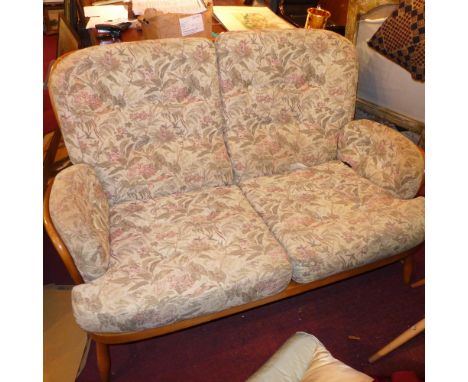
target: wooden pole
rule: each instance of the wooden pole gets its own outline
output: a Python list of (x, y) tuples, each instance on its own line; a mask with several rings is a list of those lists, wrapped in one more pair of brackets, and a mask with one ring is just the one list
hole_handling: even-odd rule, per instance
[(368, 359), (369, 363), (372, 363), (376, 361), (410, 340), (420, 333), (425, 329), (425, 319), (422, 319), (413, 326), (404, 332), (396, 338), (382, 348), (374, 354)]

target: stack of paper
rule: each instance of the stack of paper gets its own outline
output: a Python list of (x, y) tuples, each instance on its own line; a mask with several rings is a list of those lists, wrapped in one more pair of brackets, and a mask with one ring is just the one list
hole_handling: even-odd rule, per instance
[(117, 24), (123, 22), (128, 21), (128, 12), (127, 8), (123, 5), (101, 5), (99, 6), (84, 6), (84, 12), (85, 16), (90, 18), (86, 27), (87, 29), (94, 28), (96, 24)]
[(203, 0), (133, 0), (132, 4), (133, 4), (132, 8), (135, 15), (140, 15), (144, 13), (145, 9), (152, 8), (164, 13), (194, 14), (201, 13), (207, 9), (205, 4)]

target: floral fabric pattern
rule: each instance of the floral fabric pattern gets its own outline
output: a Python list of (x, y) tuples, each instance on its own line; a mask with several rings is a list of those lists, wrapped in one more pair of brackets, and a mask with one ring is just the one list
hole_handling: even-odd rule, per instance
[(55, 179), (49, 201), (49, 209), (53, 223), (70, 253), (84, 281), (89, 282), (103, 275), (108, 268), (110, 258), (109, 235), (109, 208), (107, 198), (93, 169), (83, 163), (67, 168), (59, 173)]
[(319, 164), (336, 158), (337, 135), (340, 129), (353, 118), (357, 81), (357, 57), (353, 45), (343, 37), (329, 31), (317, 30), (293, 29), (294, 30), (231, 32), (220, 34), (215, 43), (218, 57), (219, 73), (226, 123), (225, 138), (232, 161), (236, 181), (242, 181), (252, 177), (282, 173), (297, 168)]
[(249, 201), (287, 251), (293, 267), (293, 280), (302, 283), (318, 280), (334, 274), (373, 262), (391, 255), (397, 254), (416, 246), (424, 240), (424, 198), (402, 200), (395, 198), (385, 191), (359, 175), (352, 169), (337, 161), (333, 161), (305, 170), (299, 170), (288, 174), (254, 178), (239, 185)]
[(92, 47), (80, 50), (58, 61), (50, 76), (49, 88), (70, 158), (73, 163), (86, 163), (93, 167), (102, 183), (111, 204), (133, 199), (147, 199), (172, 193), (231, 184), (232, 172), (222, 134), (223, 121), (214, 47), (210, 41), (198, 38), (151, 40)]
[(338, 144), (338, 159), (348, 164), (358, 173), (389, 192), (395, 197), (406, 199), (413, 198), (419, 190), (424, 173), (424, 158), (417, 146), (407, 138), (398, 132), (376, 122), (367, 120), (359, 120), (349, 123), (341, 132)]
[(73, 289), (72, 298), (74, 312), (78, 323), (84, 330), (102, 332), (114, 332), (138, 330), (155, 327), (217, 311), (266, 297), (281, 292), (288, 284), (291, 277), (291, 266), (285, 252), (236, 186), (232, 186), (178, 194), (145, 201), (132, 201), (119, 204), (111, 207), (111, 259), (110, 268), (104, 276), (90, 283), (77, 286)]

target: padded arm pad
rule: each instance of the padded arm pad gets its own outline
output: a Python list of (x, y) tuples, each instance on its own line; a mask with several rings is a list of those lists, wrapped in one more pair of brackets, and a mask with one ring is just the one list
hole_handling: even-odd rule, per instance
[(108, 267), (110, 256), (109, 233), (109, 208), (108, 201), (99, 180), (91, 167), (84, 164), (78, 164), (65, 169), (59, 173), (55, 179), (51, 192), (49, 204), (50, 213), (54, 226), (65, 244), (85, 282), (92, 281), (105, 273)]
[(351, 122), (344, 127), (338, 139), (338, 150), (337, 155), (338, 159), (348, 164), (358, 173), (389, 192), (394, 196), (403, 199), (409, 199), (414, 197), (418, 191), (424, 174), (424, 158), (418, 147), (407, 138), (398, 132), (384, 125), (368, 120), (358, 120)]

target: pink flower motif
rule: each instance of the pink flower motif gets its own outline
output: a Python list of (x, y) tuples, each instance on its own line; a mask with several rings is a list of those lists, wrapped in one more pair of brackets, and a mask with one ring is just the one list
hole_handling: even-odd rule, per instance
[(328, 45), (325, 39), (318, 39), (314, 41), (314, 50), (319, 53), (322, 53), (328, 49)]
[(202, 47), (204, 46), (198, 45), (193, 55), (194, 58), (197, 63), (203, 63), (209, 60), (210, 56), (210, 55), (206, 48)]
[(198, 183), (202, 181), (203, 179), (203, 177), (197, 174), (192, 174), (194, 175), (187, 175), (184, 177), (184, 181), (187, 183)]
[(156, 134), (157, 139), (162, 142), (164, 143), (171, 142), (175, 140), (176, 136), (173, 131), (172, 131), (168, 128), (161, 128)]
[(231, 91), (234, 87), (234, 86), (231, 80), (227, 79), (229, 80), (222, 79), (220, 82), (221, 87), (223, 91), (223, 92), (227, 92)]
[(176, 290), (180, 292), (185, 291), (189, 289), (194, 285), (194, 281), (188, 273), (184, 273), (182, 274), (171, 274), (167, 279), (167, 286), (171, 289), (172, 289)]
[(277, 58), (271, 58), (270, 61), (270, 66), (273, 67), (281, 68), (283, 66), (281, 60), (280, 60)]
[(247, 58), (251, 56), (252, 52), (251, 48), (249, 47), (247, 42), (244, 40), (242, 41), (240, 41), (238, 45), (235, 47), (235, 51), (239, 56)]
[(154, 236), (156, 240), (161, 241), (167, 239), (172, 238), (178, 235), (177, 234), (175, 231), (170, 231), (168, 232), (164, 232), (158, 233)]
[(301, 87), (306, 84), (306, 82), (305, 77), (301, 74), (300, 74), (295, 73), (288, 76), (287, 79), (288, 82), (293, 84), (296, 89)]
[(286, 109), (281, 109), (277, 116), (278, 121), (282, 123), (289, 123), (292, 121), (292, 117), (291, 116)]
[(295, 252), (297, 257), (300, 259), (300, 258), (305, 259), (310, 257), (311, 255), (311, 253), (309, 249), (303, 246), (299, 246), (296, 250)]
[(256, 101), (260, 103), (264, 103), (269, 104), (273, 101), (273, 98), (271, 96), (267, 95), (262, 95), (260, 94), (256, 96)]
[(244, 164), (240, 162), (236, 162), (234, 166), (234, 168), (238, 171), (242, 171), (246, 169), (244, 168), (246, 168)]
[(145, 178), (149, 178), (151, 176), (155, 175), (156, 173), (155, 169), (149, 164), (135, 163), (137, 164), (135, 164), (128, 168), (128, 173), (130, 177), (141, 176)]
[(219, 162), (223, 162), (227, 160), (228, 160), (227, 152), (226, 151), (224, 147), (224, 146), (215, 151), (214, 155), (215, 159), (219, 161)]
[(189, 88), (188, 88), (184, 86), (182, 87), (174, 87), (170, 89), (169, 90), (169, 98), (172, 102), (173, 101), (181, 102), (189, 98), (190, 92)]
[(78, 105), (82, 107), (88, 107), (93, 110), (95, 110), (101, 106), (102, 102), (100, 98), (97, 94), (91, 94), (87, 92), (83, 91), (84, 92), (79, 92), (74, 95), (73, 98), (73, 102)]
[(121, 228), (117, 228), (117, 229), (112, 230), (110, 234), (110, 241), (112, 242), (118, 239), (124, 232), (125, 231)]
[(109, 162), (114, 163), (119, 163), (121, 157), (120, 153), (118, 149), (114, 147), (109, 151), (107, 152), (108, 160)]
[(215, 194), (220, 195), (226, 195), (231, 193), (231, 191), (229, 188), (219, 187), (218, 187), (213, 190), (214, 195)]
[(139, 111), (141, 112), (136, 112), (131, 114), (131, 116), (130, 116), (132, 120), (141, 121), (149, 119), (150, 115), (148, 112), (144, 111)]
[(118, 68), (120, 64), (120, 61), (114, 57), (112, 52), (108, 51), (101, 58), (96, 61), (101, 65), (108, 71), (119, 69)]

